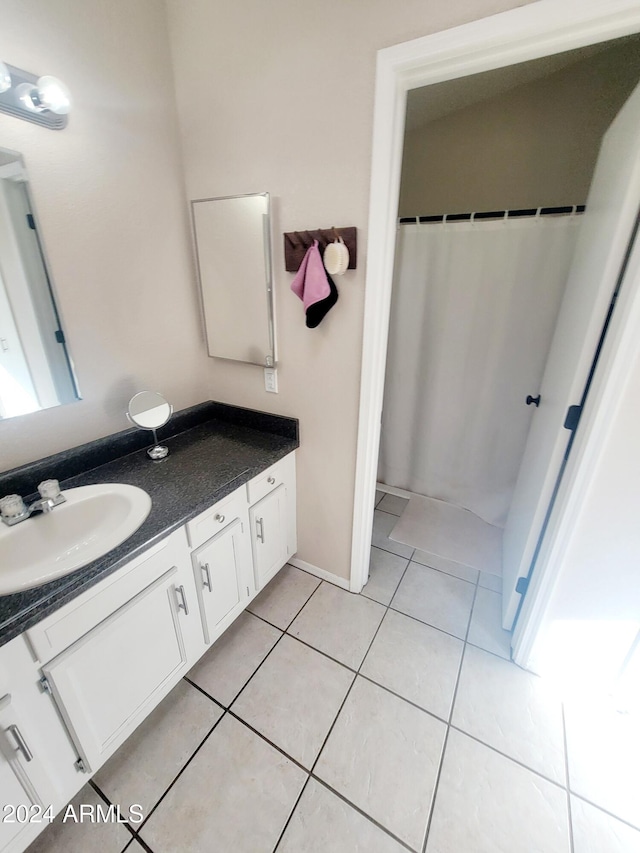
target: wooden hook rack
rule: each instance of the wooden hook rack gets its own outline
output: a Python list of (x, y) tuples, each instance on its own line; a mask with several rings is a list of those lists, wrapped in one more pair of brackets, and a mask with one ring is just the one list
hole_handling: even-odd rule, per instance
[(349, 262), (348, 269), (357, 269), (357, 227), (332, 228), (327, 229), (307, 230), (284, 233), (285, 270), (289, 272), (297, 272), (306, 252), (313, 244), (314, 239), (318, 241), (321, 254), (327, 244), (341, 237), (349, 250)]

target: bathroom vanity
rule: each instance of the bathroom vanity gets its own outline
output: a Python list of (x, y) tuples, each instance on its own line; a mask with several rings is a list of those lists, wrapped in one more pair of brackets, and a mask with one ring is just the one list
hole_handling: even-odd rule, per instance
[[(143, 448), (131, 450), (131, 444), (142, 440), (131, 431), (40, 462), (13, 472), (13, 484), (37, 483), (39, 475), (57, 472), (62, 489), (104, 481), (126, 483), (144, 488), (152, 498), (152, 511), (136, 533), (98, 561), (44, 586), (0, 598), (0, 779), (3, 813), (0, 829), (0, 851), (21, 852), (125, 740), (296, 551), (295, 449), (298, 445), (297, 421), (208, 402), (177, 415), (163, 440), (170, 446), (170, 455), (160, 462), (149, 461)], [(8, 475), (0, 475), (0, 489), (6, 486)], [(37, 525), (38, 517), (23, 523)]]

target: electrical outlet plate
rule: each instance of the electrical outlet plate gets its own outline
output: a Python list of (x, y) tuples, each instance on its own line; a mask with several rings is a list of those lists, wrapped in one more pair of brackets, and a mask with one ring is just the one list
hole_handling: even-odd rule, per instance
[(268, 367), (264, 369), (265, 391), (273, 393), (278, 393), (278, 387), (277, 368), (273, 367)]

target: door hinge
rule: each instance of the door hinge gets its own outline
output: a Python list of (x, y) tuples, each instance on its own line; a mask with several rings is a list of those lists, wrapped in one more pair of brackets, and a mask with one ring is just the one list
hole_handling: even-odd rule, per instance
[(79, 757), (74, 764), (77, 770), (81, 772), (86, 773), (87, 771), (86, 765), (81, 757)]
[(66, 342), (64, 334), (62, 330), (60, 329), (59, 329), (55, 331), (55, 338), (57, 342), (61, 344), (65, 344)]
[(582, 411), (582, 405), (573, 405), (568, 408), (564, 423), (564, 428), (573, 432), (577, 428)]
[(47, 677), (43, 675), (39, 680), (39, 684), (42, 691), (52, 696), (52, 690), (49, 682), (48, 681)]
[(529, 577), (519, 577), (517, 581), (515, 589), (518, 594), (523, 595), (527, 592), (528, 587), (529, 583)]
[(28, 213), (27, 215), (26, 213), (26, 218), (28, 226), (30, 229), (35, 231), (36, 229), (35, 221), (34, 217), (32, 213)]

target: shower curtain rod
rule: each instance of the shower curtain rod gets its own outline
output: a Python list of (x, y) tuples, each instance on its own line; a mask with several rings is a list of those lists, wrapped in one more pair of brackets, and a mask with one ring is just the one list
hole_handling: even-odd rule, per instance
[(585, 210), (585, 204), (554, 207), (545, 207), (521, 209), (490, 211), (484, 211), (480, 212), (402, 217), (398, 220), (399, 224), (410, 224), (470, 221), (489, 219), (500, 219), (555, 215), (582, 214)]

